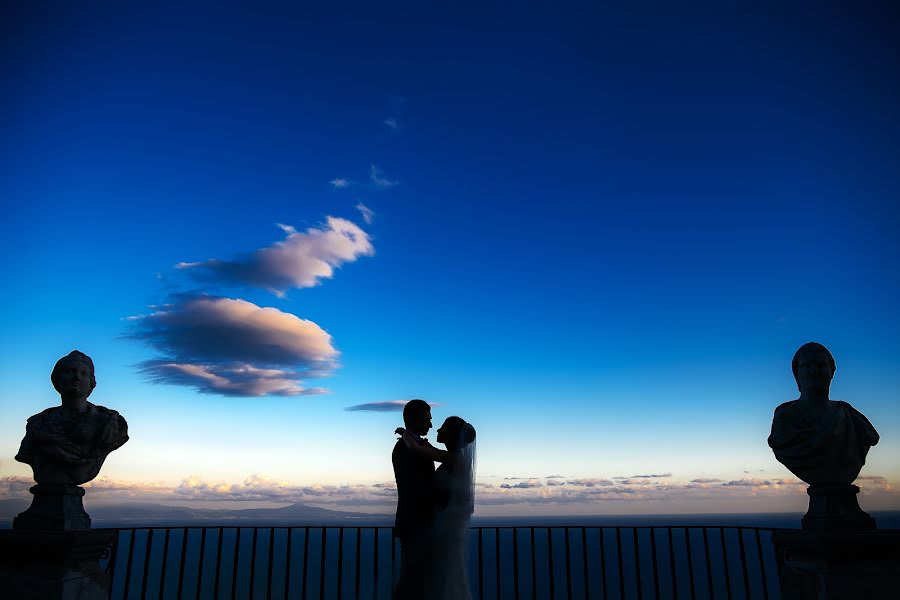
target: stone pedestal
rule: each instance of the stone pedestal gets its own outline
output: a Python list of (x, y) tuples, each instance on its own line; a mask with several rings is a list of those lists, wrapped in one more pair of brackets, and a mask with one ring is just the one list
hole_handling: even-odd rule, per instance
[(110, 586), (110, 575), (101, 569), (99, 562), (101, 558), (106, 558), (111, 550), (116, 533), (112, 531), (74, 531), (66, 532), (6, 530), (0, 532), (0, 592), (4, 598), (52, 600), (104, 600), (108, 597)]
[(816, 531), (857, 530), (876, 530), (876, 520), (861, 509), (857, 500), (860, 488), (850, 484), (813, 484), (808, 487), (807, 492), (810, 498), (808, 511), (801, 521), (803, 530)]
[(14, 519), (13, 530), (63, 531), (90, 530), (91, 519), (84, 509), (82, 500), (85, 493), (84, 489), (76, 485), (64, 484), (49, 484), (45, 483), (32, 486), (29, 490), (34, 496), (30, 507)]
[(840, 599), (865, 600), (892, 597), (900, 587), (900, 530), (826, 531), (782, 530), (773, 533), (772, 540), (779, 560), (781, 589), (784, 600)]

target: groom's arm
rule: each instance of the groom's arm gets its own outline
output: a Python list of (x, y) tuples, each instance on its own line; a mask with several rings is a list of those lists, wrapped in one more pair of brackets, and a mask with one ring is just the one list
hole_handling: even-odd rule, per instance
[(427, 458), (435, 462), (446, 462), (452, 458), (449, 452), (435, 448), (426, 441), (421, 442), (402, 428), (398, 428), (395, 432), (401, 435), (401, 440), (412, 453), (420, 457)]

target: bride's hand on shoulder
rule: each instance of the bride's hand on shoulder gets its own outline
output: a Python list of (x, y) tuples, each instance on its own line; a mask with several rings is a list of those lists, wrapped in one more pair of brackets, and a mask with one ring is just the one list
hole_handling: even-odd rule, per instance
[(418, 445), (417, 440), (406, 430), (402, 427), (395, 428), (395, 434), (399, 435), (401, 440), (404, 442), (407, 447), (412, 448)]

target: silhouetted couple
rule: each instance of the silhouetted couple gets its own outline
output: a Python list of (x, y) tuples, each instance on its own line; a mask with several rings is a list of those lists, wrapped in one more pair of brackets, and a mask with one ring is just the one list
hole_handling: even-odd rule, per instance
[[(460, 417), (450, 416), (438, 430), (436, 441), (445, 445), (446, 450), (435, 448), (424, 437), (432, 426), (430, 406), (421, 399), (408, 401), (403, 410), (404, 427), (396, 430), (401, 436), (393, 449), (392, 460), (398, 491), (398, 502), (394, 532), (401, 545), (401, 571), (395, 590), (395, 599), (457, 600), (470, 598), (466, 568), (466, 540), (474, 504), (475, 448), (475, 429)], [(436, 471), (434, 462), (441, 462)]]

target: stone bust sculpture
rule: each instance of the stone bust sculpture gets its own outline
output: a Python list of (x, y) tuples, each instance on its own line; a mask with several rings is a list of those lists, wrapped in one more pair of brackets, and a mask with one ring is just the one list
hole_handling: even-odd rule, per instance
[(51, 373), (51, 380), (62, 401), (61, 406), (49, 408), (27, 419), (26, 433), (15, 459), (32, 467), (35, 481), (39, 484), (58, 484), (76, 486), (94, 479), (98, 474), (108, 454), (128, 441), (126, 420), (115, 411), (86, 401), (96, 385), (93, 362), (88, 356), (76, 350), (59, 360)]
[(792, 370), (800, 392), (800, 398), (782, 404), (775, 409), (771, 432), (768, 442), (778, 461), (803, 481), (813, 486), (828, 484), (850, 485), (858, 477), (870, 447), (878, 443), (879, 435), (865, 416), (846, 402), (829, 399), (830, 385), (836, 369), (834, 358), (823, 345), (811, 341), (798, 349), (792, 361)]

